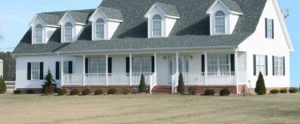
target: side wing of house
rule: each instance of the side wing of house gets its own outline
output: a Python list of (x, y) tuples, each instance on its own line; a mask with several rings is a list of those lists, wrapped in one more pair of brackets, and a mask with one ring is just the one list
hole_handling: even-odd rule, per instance
[(285, 24), (283, 15), (279, 7), (277, 0), (268, 0), (261, 16), (255, 32), (242, 43), (239, 46), (239, 51), (244, 51), (248, 57), (246, 57), (247, 63), (247, 78), (251, 88), (255, 88), (257, 79), (258, 79), (259, 71), (263, 73), (266, 85), (267, 88), (271, 88), (290, 87), (290, 52), (293, 52), (293, 47), (290, 40)]

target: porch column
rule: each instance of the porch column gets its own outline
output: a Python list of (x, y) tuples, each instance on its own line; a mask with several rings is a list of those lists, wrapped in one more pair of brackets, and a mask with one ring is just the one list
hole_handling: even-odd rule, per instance
[(132, 85), (132, 80), (133, 82), (132, 77), (132, 54), (130, 52), (129, 56), (129, 60), (130, 66), (129, 65), (130, 69), (129, 67), (130, 73), (130, 83), (129, 81), (131, 87)]
[(237, 94), (239, 94), (238, 83), (238, 53), (239, 52), (235, 51), (235, 66), (234, 64), (235, 68), (235, 81)]
[(207, 55), (207, 51), (204, 52), (205, 60), (205, 73), (204, 71), (205, 75), (204, 73), (205, 77), (205, 84), (207, 87), (208, 83), (207, 79), (208, 77), (208, 67), (207, 63), (208, 65), (208, 60), (206, 59), (208, 59)]
[(86, 75), (85, 77), (86, 73), (85, 72), (86, 68), (85, 70), (86, 60), (85, 62), (86, 57), (87, 56), (83, 55), (82, 64), (83, 62), (82, 66), (83, 70), (82, 69), (83, 79), (83, 86), (87, 85), (86, 84)]
[(60, 63), (61, 67), (60, 65), (61, 69), (60, 67), (61, 74), (60, 72), (61, 78), (61, 87), (65, 86), (64, 85), (64, 77), (63, 70), (64, 66), (63, 68), (64, 63), (63, 65), (64, 61), (64, 60), (63, 56), (60, 56)]
[(108, 86), (108, 54), (106, 54), (106, 86)]
[(157, 53), (154, 53), (154, 72), (156, 76), (157, 74)]
[[(178, 78), (179, 72), (179, 54), (180, 53), (176, 52), (176, 71), (175, 76), (176, 74), (175, 78)], [(176, 85), (175, 87), (176, 82), (173, 82), (178, 80), (174, 79), (176, 80), (172, 81), (172, 93), (173, 95), (176, 91), (175, 92)]]

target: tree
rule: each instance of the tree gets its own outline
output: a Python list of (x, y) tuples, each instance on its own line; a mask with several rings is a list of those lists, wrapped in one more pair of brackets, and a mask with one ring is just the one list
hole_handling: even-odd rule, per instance
[(46, 95), (54, 93), (56, 87), (55, 80), (54, 80), (52, 75), (49, 69), (45, 79), (44, 85), (42, 85), (43, 89), (42, 90), (43, 94), (44, 92), (45, 94)]
[(142, 93), (146, 93), (147, 91), (145, 81), (144, 75), (142, 73), (141, 78), (139, 86), (139, 92)]
[(184, 94), (185, 93), (185, 89), (183, 76), (182, 73), (180, 73), (179, 78), (177, 91), (179, 92), (177, 93)]
[(256, 85), (255, 92), (259, 95), (265, 95), (266, 94), (266, 90), (265, 83), (262, 73), (260, 72), (258, 79), (256, 83)]
[(3, 79), (6, 81), (14, 81), (15, 79), (16, 68), (16, 64), (15, 60), (12, 56), (10, 52), (0, 52), (0, 59), (2, 59), (4, 63), (3, 64)]
[(5, 88), (7, 88), (4, 80), (1, 75), (0, 77), (0, 94), (1, 94), (5, 93), (7, 89)]

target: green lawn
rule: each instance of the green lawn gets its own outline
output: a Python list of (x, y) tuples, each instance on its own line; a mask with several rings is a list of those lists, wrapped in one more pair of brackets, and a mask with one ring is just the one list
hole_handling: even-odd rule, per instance
[(172, 123), (201, 124), (281, 124), (291, 123), (300, 124), (300, 94), (281, 94), (279, 95), (255, 96), (241, 96), (223, 97), (215, 96), (211, 97), (199, 96), (162, 95), (140, 95), (118, 96), (52, 96), (30, 95), (0, 95), (0, 123), (3, 124), (87, 124), (121, 124), (125, 123), (138, 124), (155, 124), (159, 123), (164, 124)]

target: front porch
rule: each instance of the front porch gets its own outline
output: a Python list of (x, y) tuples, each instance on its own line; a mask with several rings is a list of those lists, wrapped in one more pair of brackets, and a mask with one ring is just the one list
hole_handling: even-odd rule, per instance
[[(146, 84), (149, 88), (149, 92), (152, 93), (153, 88), (157, 86), (170, 86), (173, 93), (177, 92), (175, 90), (178, 85), (178, 78), (180, 73), (183, 73), (184, 81), (186, 86), (205, 86), (209, 87), (218, 86), (234, 86), (236, 87), (240, 84), (246, 84), (246, 63), (242, 60), (246, 58), (246, 54), (232, 51), (205, 51), (203, 52), (180, 52), (158, 53), (144, 53), (114, 54), (102, 54), (80, 55), (61, 55), (60, 67), (61, 77), (61, 87), (94, 87), (99, 86), (104, 87), (125, 86), (137, 86), (139, 85), (142, 73), (144, 75)], [(68, 64), (65, 64), (67, 60)], [(70, 61), (72, 62), (70, 66)]]

